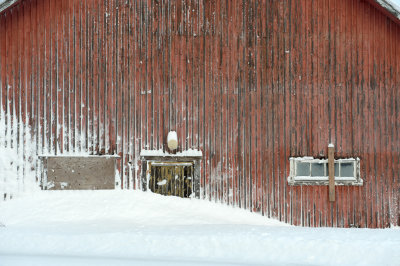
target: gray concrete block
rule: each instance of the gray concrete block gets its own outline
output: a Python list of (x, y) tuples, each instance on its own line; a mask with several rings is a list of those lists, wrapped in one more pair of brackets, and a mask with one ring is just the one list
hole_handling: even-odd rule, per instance
[(55, 156), (46, 158), (47, 162), (47, 172), (47, 180), (44, 186), (45, 189), (52, 190), (85, 190), (108, 189), (115, 189), (115, 181), (116, 157), (109, 157), (93, 156), (87, 157), (61, 156), (59, 157)]

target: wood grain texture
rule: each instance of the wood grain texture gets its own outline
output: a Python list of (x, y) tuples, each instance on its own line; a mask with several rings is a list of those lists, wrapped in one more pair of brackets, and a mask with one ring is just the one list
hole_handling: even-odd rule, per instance
[[(117, 169), (121, 177), (121, 188), (141, 189), (141, 168), (140, 153), (142, 149), (166, 149), (166, 135), (171, 130), (178, 131), (179, 151), (191, 148), (203, 151), (200, 172), (201, 198), (237, 206), (296, 225), (350, 227), (386, 227), (400, 224), (400, 45), (400, 26), (367, 1), (351, 0), (275, 0), (227, 1), (187, 0), (165, 1), (101, 0), (25, 0), (0, 15), (0, 99), (7, 125), (5, 144), (18, 148), (41, 169), (36, 156), (44, 153), (57, 154), (117, 154), (121, 157)], [(363, 187), (336, 186), (336, 201), (329, 204), (326, 186), (288, 186), (289, 157), (310, 156), (328, 158), (326, 143), (335, 143), (336, 158), (360, 157)], [(21, 170), (19, 174), (22, 185), (25, 173)], [(13, 116), (19, 126), (14, 127)], [(8, 138), (11, 134), (20, 137)]]
[(328, 147), (328, 160), (329, 178), (329, 200), (330, 202), (334, 202), (335, 200), (335, 177), (334, 158), (334, 147)]

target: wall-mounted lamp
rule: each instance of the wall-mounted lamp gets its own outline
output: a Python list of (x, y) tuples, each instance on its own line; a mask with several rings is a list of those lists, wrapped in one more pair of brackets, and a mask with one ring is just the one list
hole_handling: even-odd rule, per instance
[(172, 151), (176, 149), (178, 145), (177, 135), (176, 131), (170, 131), (168, 134), (167, 138), (167, 142), (168, 148)]

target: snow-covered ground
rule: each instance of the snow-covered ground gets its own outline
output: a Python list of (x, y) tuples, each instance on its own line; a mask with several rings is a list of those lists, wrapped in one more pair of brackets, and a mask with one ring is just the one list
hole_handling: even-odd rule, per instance
[(41, 191), (30, 193), (8, 201), (0, 201), (0, 265), (160, 265), (332, 265), (400, 265), (400, 229), (373, 230), (369, 229), (359, 229), (305, 228), (289, 226), (244, 210), (202, 200), (166, 197), (148, 192), (116, 190), (112, 191)]

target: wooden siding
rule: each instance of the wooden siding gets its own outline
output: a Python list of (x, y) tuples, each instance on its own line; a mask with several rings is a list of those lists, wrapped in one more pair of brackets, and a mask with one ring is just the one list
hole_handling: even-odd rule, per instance
[[(30, 126), (30, 135), (25, 127), (18, 127), (14, 146), (25, 146), (27, 136), (32, 136), (29, 141), (36, 144), (34, 159), (41, 154), (117, 154), (121, 156), (119, 167), (122, 188), (139, 189), (140, 169), (139, 154), (142, 149), (165, 149), (167, 131), (177, 130), (180, 150), (200, 149), (204, 155), (201, 164), (201, 198), (242, 207), (296, 225), (350, 227), (383, 227), (400, 224), (400, 142), (400, 26), (365, 1), (355, 0), (210, 1), (194, 0), (160, 1), (106, 0), (26, 0), (0, 15), (0, 100), (5, 113), (17, 118), (19, 123)], [(328, 186), (288, 186), (289, 156), (327, 157), (327, 144), (335, 143), (335, 157), (361, 157), (361, 175), (365, 183), (362, 187), (336, 186), (336, 202), (328, 202)]]

